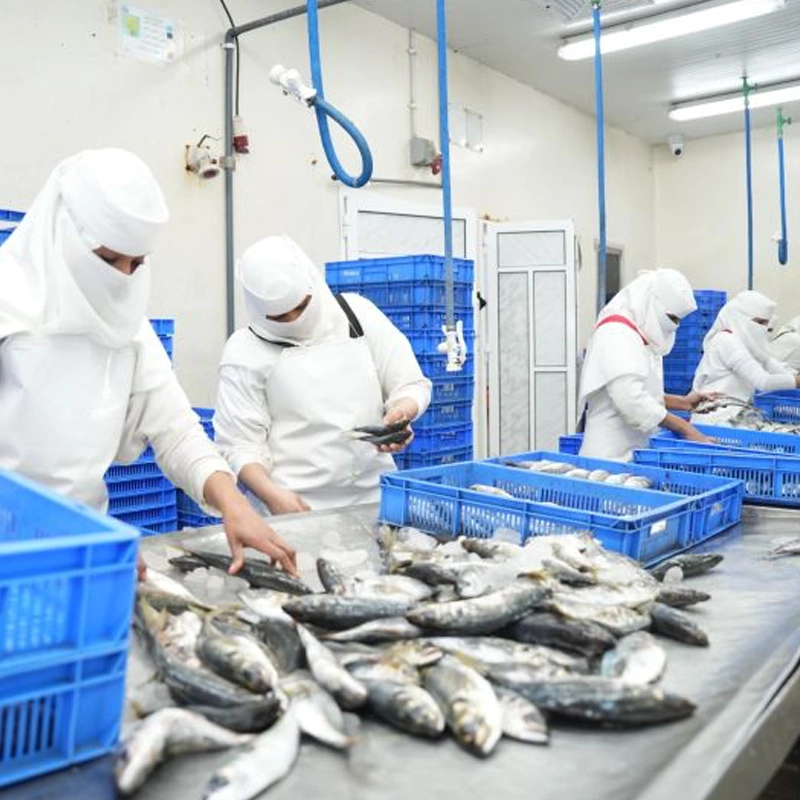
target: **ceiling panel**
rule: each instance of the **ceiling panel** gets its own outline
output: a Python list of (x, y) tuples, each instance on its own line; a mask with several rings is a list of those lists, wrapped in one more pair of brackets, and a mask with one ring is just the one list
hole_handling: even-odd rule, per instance
[[(745, 73), (751, 82), (766, 84), (800, 78), (800, 0), (787, 0), (785, 9), (755, 19), (661, 43), (608, 55), (604, 59), (604, 82), (607, 122), (651, 142), (663, 141), (668, 134), (680, 131), (687, 139), (742, 130), (743, 122), (739, 114), (677, 124), (667, 118), (671, 103), (737, 90)], [(565, 62), (555, 54), (562, 37), (588, 28), (586, 21), (567, 24), (564, 19), (582, 5), (585, 13), (590, 4), (572, 0), (448, 0), (449, 46), (481, 63), (547, 93), (587, 113), (594, 114), (593, 65), (591, 61)], [(436, 24), (434, 0), (354, 0), (359, 6), (435, 39)], [(637, 8), (625, 10), (628, 0), (608, 0), (603, 6), (609, 10), (606, 19), (625, 20), (643, 12), (641, 5), (651, 0), (631, 0)], [(774, 121), (774, 108), (753, 111), (754, 125), (769, 125)], [(800, 118), (800, 102), (786, 107), (786, 112)], [(662, 2), (658, 9), (692, 4)]]

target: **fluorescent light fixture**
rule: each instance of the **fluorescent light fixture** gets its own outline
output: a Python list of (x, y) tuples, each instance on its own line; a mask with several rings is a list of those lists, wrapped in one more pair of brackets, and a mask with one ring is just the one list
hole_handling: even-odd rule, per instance
[[(786, 0), (736, 0), (728, 3), (714, 5), (704, 4), (700, 10), (685, 10), (649, 16), (636, 21), (603, 29), (601, 37), (601, 52), (605, 54), (679, 37), (757, 17), (784, 8)], [(558, 55), (564, 60), (578, 60), (592, 57), (596, 48), (592, 35), (586, 35), (579, 38), (565, 40), (558, 50)]]
[[(737, 96), (731, 95), (715, 100), (705, 100), (700, 102), (683, 104), (675, 107), (669, 112), (670, 119), (677, 121), (688, 121), (730, 113), (742, 112), (744, 108), (744, 99), (741, 93)], [(749, 104), (751, 109), (783, 104), (800, 99), (800, 84), (774, 88), (766, 87), (762, 90), (754, 89), (749, 96)]]

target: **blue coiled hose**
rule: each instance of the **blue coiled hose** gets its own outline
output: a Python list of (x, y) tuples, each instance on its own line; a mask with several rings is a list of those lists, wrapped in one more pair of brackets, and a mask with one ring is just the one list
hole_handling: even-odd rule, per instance
[[(352, 121), (325, 100), (319, 49), (318, 5), (317, 0), (308, 0), (307, 7), (309, 50), (312, 80), (316, 95), (311, 102), (315, 111), (321, 140), (327, 160), (337, 178), (344, 184), (353, 188), (358, 188), (366, 184), (371, 179), (373, 168), (373, 160), (367, 141)], [(358, 150), (362, 161), (362, 172), (355, 178), (345, 170), (338, 158), (331, 138), (328, 121), (329, 116), (351, 137)]]

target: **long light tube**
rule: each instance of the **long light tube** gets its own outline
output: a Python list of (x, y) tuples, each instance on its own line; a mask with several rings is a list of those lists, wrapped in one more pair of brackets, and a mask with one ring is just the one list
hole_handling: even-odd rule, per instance
[[(676, 106), (668, 113), (671, 119), (677, 121), (688, 121), (730, 113), (742, 112), (744, 108), (744, 100), (741, 94), (737, 96), (732, 96), (717, 100), (708, 100), (701, 102)], [(779, 105), (793, 101), (800, 100), (800, 84), (790, 86), (759, 91), (755, 90), (750, 94), (749, 105), (751, 109)]]
[[(667, 13), (612, 27), (603, 30), (601, 53), (606, 54), (727, 25), (760, 16), (784, 8), (786, 0), (737, 0), (727, 3), (714, 5), (697, 10)], [(594, 56), (594, 43), (591, 37), (582, 36), (573, 40), (566, 40), (558, 49), (558, 56), (566, 60), (581, 60)]]

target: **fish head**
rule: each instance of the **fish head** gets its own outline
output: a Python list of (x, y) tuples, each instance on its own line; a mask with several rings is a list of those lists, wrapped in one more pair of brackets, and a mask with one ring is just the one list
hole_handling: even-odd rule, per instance
[(463, 745), (471, 751), (481, 755), (486, 755), (494, 744), (495, 732), (484, 717), (472, 704), (465, 700), (456, 700), (452, 703), (451, 711), (455, 728), (458, 732), (459, 738)]

